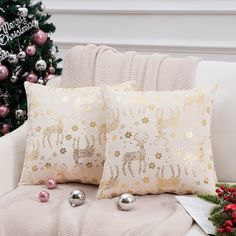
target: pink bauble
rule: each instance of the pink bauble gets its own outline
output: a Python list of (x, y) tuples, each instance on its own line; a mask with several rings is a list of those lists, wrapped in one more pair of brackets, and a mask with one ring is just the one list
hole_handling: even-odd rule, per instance
[(57, 184), (55, 180), (51, 179), (49, 181), (48, 179), (47, 186), (48, 189), (52, 189), (56, 188)]
[(0, 16), (0, 27), (4, 22), (5, 24), (5, 20), (4, 17)]
[(7, 117), (9, 115), (10, 111), (10, 109), (5, 105), (1, 105), (0, 108), (0, 117), (3, 118)]
[(5, 134), (9, 133), (10, 127), (10, 125), (8, 124), (3, 124), (1, 131), (4, 135)]
[(47, 81), (48, 81), (54, 78), (56, 76), (52, 74), (49, 74), (45, 76), (44, 80)]
[(26, 79), (28, 82), (35, 83), (38, 81), (38, 76), (34, 73), (33, 72), (29, 73), (26, 77)]
[(8, 75), (9, 75), (9, 71), (7, 67), (3, 65), (0, 65), (0, 80), (4, 80), (7, 79)]
[(27, 46), (25, 51), (28, 56), (34, 56), (36, 51), (36, 47), (34, 45), (31, 45)]
[(41, 191), (38, 196), (41, 203), (42, 202), (47, 202), (49, 200), (50, 196), (50, 194), (46, 191)]
[(33, 39), (35, 44), (38, 45), (44, 45), (47, 40), (47, 35), (44, 31), (40, 30), (39, 30), (33, 34)]
[(54, 67), (52, 66), (51, 65), (48, 69), (48, 72), (51, 74), (55, 74), (56, 71)]

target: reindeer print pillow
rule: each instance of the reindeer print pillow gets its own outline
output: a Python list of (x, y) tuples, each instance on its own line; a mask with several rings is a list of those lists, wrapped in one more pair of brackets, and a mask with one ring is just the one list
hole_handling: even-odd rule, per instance
[(166, 192), (181, 194), (189, 194), (206, 193), (214, 191), (214, 187), (216, 179), (212, 154), (211, 139), (212, 99), (213, 90), (212, 86), (204, 89), (199, 89), (179, 91), (156, 92), (158, 91), (134, 92), (113, 91), (105, 86), (104, 91), (104, 96), (106, 100), (107, 108), (107, 116), (108, 128), (112, 122), (113, 113), (119, 113), (118, 125), (107, 133), (107, 137), (106, 158), (103, 175), (97, 195), (98, 199), (115, 197), (123, 193), (140, 194), (138, 195), (151, 194), (156, 194)]
[[(100, 88), (94, 87), (66, 89), (62, 88), (52, 88), (25, 82), (28, 104), (28, 135), (26, 143), (26, 152), (23, 171), (21, 176), (20, 185), (27, 184), (44, 184), (49, 179), (55, 179), (58, 183), (73, 182), (77, 182), (93, 184), (99, 184), (102, 175), (104, 162), (106, 135), (106, 122), (104, 114), (105, 104)], [(112, 86), (113, 89), (122, 90), (135, 90), (135, 82), (131, 81), (123, 84)], [(111, 131), (117, 127), (120, 113), (114, 112), (113, 121), (108, 129)]]

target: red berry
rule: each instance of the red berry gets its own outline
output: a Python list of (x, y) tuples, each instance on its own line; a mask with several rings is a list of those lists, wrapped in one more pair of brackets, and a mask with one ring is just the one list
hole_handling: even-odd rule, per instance
[(216, 193), (220, 193), (221, 191), (222, 190), (218, 188), (214, 191), (216, 191)]
[(224, 196), (224, 198), (223, 196), (224, 200), (228, 200), (228, 196)]
[(232, 232), (232, 227), (228, 226), (224, 229), (228, 232)]
[(231, 211), (229, 210), (233, 211), (236, 211), (236, 205), (234, 204), (229, 204), (225, 206), (224, 209), (226, 211)]
[(225, 186), (223, 185), (221, 185), (220, 188), (221, 190), (225, 190)]
[(235, 201), (235, 199), (231, 197), (229, 199), (230, 202), (234, 203)]
[(226, 220), (224, 224), (225, 224), (225, 226), (233, 227), (233, 224), (231, 220)]
[(221, 192), (217, 194), (219, 195), (217, 196), (222, 197), (223, 195), (223, 193)]
[(232, 217), (236, 219), (236, 212), (235, 210), (232, 214)]
[(228, 190), (230, 191), (228, 192), (235, 192), (235, 189), (232, 187), (231, 186)]
[(218, 233), (224, 233), (225, 231), (225, 229), (224, 228), (220, 228), (216, 231), (218, 231)]
[(235, 193), (234, 191), (233, 196), (236, 197), (236, 192)]
[(232, 220), (235, 225), (236, 223), (236, 219), (234, 219)]

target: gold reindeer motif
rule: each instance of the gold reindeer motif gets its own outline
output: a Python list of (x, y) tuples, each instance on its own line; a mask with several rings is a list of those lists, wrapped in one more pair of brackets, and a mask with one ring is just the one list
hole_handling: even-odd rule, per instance
[(114, 171), (113, 173), (112, 167), (110, 167), (110, 171), (111, 173), (110, 177), (108, 181), (105, 181), (103, 191), (105, 191), (109, 189), (117, 187), (119, 184), (119, 179), (118, 181), (119, 174), (119, 170), (117, 165), (115, 166), (116, 168), (116, 173), (114, 177)]
[(90, 145), (89, 141), (87, 136), (85, 136), (86, 141), (87, 145), (86, 145), (85, 149), (80, 149), (79, 147), (79, 143), (80, 139), (78, 136), (77, 141), (74, 137), (73, 142), (73, 158), (75, 163), (75, 167), (79, 166), (79, 160), (88, 157), (92, 157), (94, 153), (95, 149), (95, 140), (93, 135), (92, 138), (92, 144)]
[(62, 120), (60, 120), (59, 119), (58, 124), (50, 126), (47, 127), (43, 132), (43, 146), (46, 147), (45, 142), (47, 138), (48, 144), (52, 150), (51, 136), (54, 134), (56, 134), (57, 138), (56, 144), (58, 145), (63, 143), (64, 135), (64, 126)]
[(116, 117), (114, 111), (112, 111), (112, 121), (107, 123), (105, 123), (101, 125), (100, 126), (98, 130), (98, 139), (100, 144), (103, 144), (106, 140), (106, 134), (111, 132), (118, 128), (118, 127), (120, 123), (120, 114), (118, 109), (116, 109), (117, 111), (117, 113)]
[(188, 111), (190, 107), (194, 104), (196, 104), (203, 105), (204, 103), (204, 94), (201, 92), (200, 91), (197, 95), (193, 96), (186, 97), (184, 100), (184, 111)]
[(173, 190), (171, 189), (173, 186), (174, 190), (180, 183), (180, 178), (181, 170), (180, 172), (180, 167), (177, 163), (177, 168), (178, 174), (176, 175), (175, 171), (172, 165), (170, 165), (170, 168), (172, 173), (170, 178), (164, 178), (164, 165), (162, 165), (161, 172), (161, 177), (158, 176), (157, 179), (157, 186), (160, 191), (165, 191), (167, 189), (169, 191)]
[(141, 174), (141, 170), (144, 173), (146, 169), (146, 154), (144, 146), (149, 137), (147, 133), (146, 132), (142, 139), (138, 139), (138, 134), (135, 134), (134, 139), (137, 143), (137, 145), (135, 146), (139, 147), (140, 150), (139, 151), (127, 152), (124, 154), (123, 159), (123, 163), (122, 167), (123, 173), (126, 177), (126, 164), (128, 167), (128, 169), (131, 175), (131, 176), (135, 177), (131, 166), (133, 161), (139, 161), (139, 172), (137, 173)]
[(27, 152), (26, 159), (28, 161), (34, 161), (38, 159), (39, 155), (39, 140), (37, 140), (37, 142), (36, 146), (34, 140), (31, 140), (31, 144), (32, 144), (31, 146), (32, 148), (30, 152), (28, 154)]
[(173, 108), (169, 107), (170, 115), (170, 117), (168, 118), (164, 118), (164, 108), (161, 108), (160, 113), (159, 112), (159, 108), (157, 111), (157, 121), (156, 126), (158, 131), (162, 129), (169, 128), (171, 128), (176, 127), (179, 122), (180, 112), (178, 107), (176, 107), (176, 112), (174, 112)]

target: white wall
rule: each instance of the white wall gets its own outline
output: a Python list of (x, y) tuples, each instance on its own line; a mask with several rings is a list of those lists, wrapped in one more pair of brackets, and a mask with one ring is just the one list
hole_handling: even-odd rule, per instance
[(176, 0), (163, 0), (146, 2), (145, 0), (125, 0), (121, 1), (113, 0), (106, 2), (98, 0), (82, 0), (78, 1), (74, 0), (69, 1), (43, 0), (47, 7), (47, 11), (52, 14), (52, 21), (57, 25), (57, 30), (53, 37), (55, 41), (59, 46), (63, 55), (74, 45), (91, 43), (111, 45), (120, 50), (135, 50), (148, 53), (155, 52), (169, 53), (177, 56), (192, 55), (197, 55), (212, 60), (217, 60), (236, 61), (236, 1), (212, 0), (213, 1), (199, 0), (188, 0), (184, 1)]

